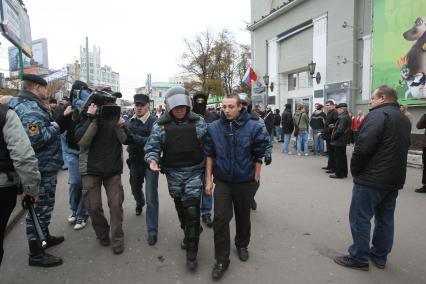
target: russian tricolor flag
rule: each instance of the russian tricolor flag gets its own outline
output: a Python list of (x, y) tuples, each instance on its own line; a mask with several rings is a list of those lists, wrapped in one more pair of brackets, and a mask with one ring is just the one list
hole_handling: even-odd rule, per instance
[(251, 86), (251, 82), (252, 80), (255, 81), (257, 80), (257, 76), (253, 69), (250, 67), (249, 67), (246, 72), (243, 78), (243, 83), (244, 83), (249, 87)]

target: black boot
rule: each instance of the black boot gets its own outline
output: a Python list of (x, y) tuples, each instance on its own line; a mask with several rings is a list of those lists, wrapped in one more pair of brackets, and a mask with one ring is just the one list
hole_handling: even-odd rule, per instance
[(49, 267), (61, 265), (63, 262), (61, 258), (45, 253), (43, 248), (41, 246), (40, 242), (37, 240), (30, 240), (29, 243), (30, 254), (29, 255), (29, 265), (32, 266)]
[[(175, 198), (174, 200), (175, 206), (178, 216), (180, 222), (180, 226), (183, 231), (185, 232), (185, 210), (183, 206), (182, 202), (180, 198)], [(185, 236), (180, 245), (181, 247), (181, 249), (185, 250), (186, 248), (186, 238)]]
[(199, 206), (190, 206), (185, 209), (186, 225), (185, 235), (186, 239), (186, 247), (187, 255), (186, 253), (187, 264), (187, 268), (192, 271), (196, 269), (198, 265), (197, 260), (198, 247), (200, 231), (200, 211)]
[(46, 244), (47, 242), (46, 249), (53, 246), (57, 245), (61, 243), (65, 240), (63, 236), (54, 236), (50, 235), (49, 229), (48, 231), (47, 229)]
[(212, 271), (212, 277), (214, 280), (218, 280), (222, 278), (223, 275), (228, 268), (229, 264), (229, 261), (225, 262), (223, 262), (217, 261), (214, 266), (213, 270)]

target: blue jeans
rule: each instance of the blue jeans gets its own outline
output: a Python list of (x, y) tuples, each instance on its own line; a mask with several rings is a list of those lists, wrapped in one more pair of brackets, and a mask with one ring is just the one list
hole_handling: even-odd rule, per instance
[(60, 138), (61, 142), (62, 156), (64, 162), (63, 167), (65, 169), (69, 168), (69, 162), (67, 158), (67, 152), (68, 146), (66, 140), (66, 132), (62, 134), (61, 133)]
[(281, 140), (281, 129), (280, 125), (274, 125), (273, 128), (273, 136), (277, 137), (276, 138), (276, 139)]
[(284, 143), (283, 144), (283, 148), (282, 152), (287, 153), (291, 152), (290, 151), (290, 147), (291, 133), (288, 134), (284, 133), (283, 136)]
[[(130, 182), (133, 194), (137, 203), (137, 206), (143, 207), (146, 202), (147, 207), (146, 212), (146, 220), (147, 230), (149, 235), (156, 235), (158, 231), (159, 202), (158, 197), (158, 180), (159, 174), (150, 170), (146, 164), (138, 165), (131, 163), (129, 169), (130, 167)], [(145, 197), (144, 197), (142, 189), (144, 178), (145, 180)]]
[(313, 130), (313, 145), (314, 155), (321, 154), (325, 153), (324, 152), (324, 139), (319, 136), (320, 132), (320, 130)]
[(89, 216), (82, 193), (82, 182), (80, 173), (79, 168), (79, 151), (71, 148), (67, 148), (66, 154), (66, 158), (68, 162), (68, 167), (69, 177), (68, 181), (69, 185), (69, 202), (71, 211), (74, 216), (76, 216), (77, 220), (87, 220)]
[[(387, 256), (390, 252), (393, 244), (394, 230), (394, 213), (396, 205), (396, 200), (398, 195), (398, 191), (388, 191), (371, 188), (362, 185), (354, 184), (352, 195), (352, 199), (350, 208), (349, 217), (353, 241), (354, 242), (348, 249), (349, 254), (359, 262), (367, 263), (370, 253), (380, 264), (385, 264), (387, 260)], [(375, 223), (372, 242), (372, 246), (370, 249), (370, 240), (371, 220), (374, 215)]]
[(301, 148), (303, 142), (303, 149), (305, 154), (308, 154), (308, 136), (309, 138), (308, 131), (305, 129), (300, 129), (298, 134), (297, 141), (297, 153), (301, 153), (302, 152)]
[(202, 197), (201, 208), (201, 217), (203, 218), (210, 217), (211, 215), (212, 206), (213, 200), (213, 195), (207, 195), (203, 189)]

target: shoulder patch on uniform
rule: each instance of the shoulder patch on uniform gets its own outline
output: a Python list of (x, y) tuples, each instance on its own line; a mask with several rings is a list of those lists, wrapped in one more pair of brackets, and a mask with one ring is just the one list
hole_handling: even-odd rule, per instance
[(29, 136), (33, 136), (39, 134), (40, 132), (39, 126), (35, 123), (30, 123), (28, 127)]

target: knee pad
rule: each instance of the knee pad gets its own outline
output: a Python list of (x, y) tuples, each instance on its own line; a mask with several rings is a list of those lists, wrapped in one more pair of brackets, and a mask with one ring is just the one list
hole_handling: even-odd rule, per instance
[(185, 209), (185, 212), (188, 220), (195, 220), (200, 218), (200, 210), (199, 206), (190, 206)]

